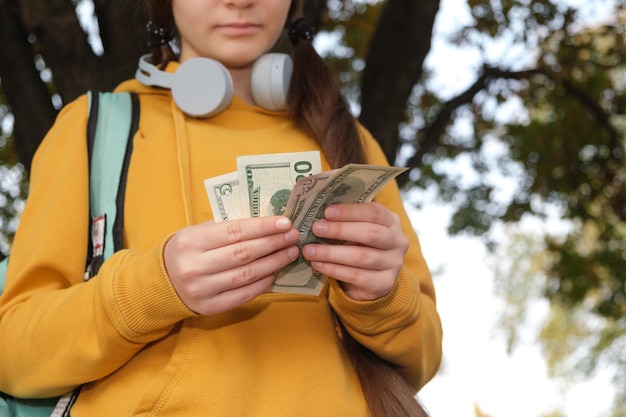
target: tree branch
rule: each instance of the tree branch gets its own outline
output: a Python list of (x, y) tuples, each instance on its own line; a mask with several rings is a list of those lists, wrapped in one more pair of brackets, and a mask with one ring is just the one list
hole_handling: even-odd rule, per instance
[[(510, 71), (488, 66), (484, 66), (481, 74), (473, 84), (466, 90), (457, 96), (444, 103), (434, 120), (421, 131), (415, 141), (419, 146), (415, 154), (407, 161), (406, 165), (411, 168), (415, 168), (419, 166), (424, 156), (428, 153), (433, 151), (440, 141), (446, 128), (452, 119), (452, 115), (456, 110), (465, 105), (470, 104), (478, 93), (487, 87), (493, 80), (502, 78), (519, 80), (528, 78), (535, 75), (544, 73), (540, 70), (536, 69), (521, 71)], [(398, 182), (400, 186), (405, 186), (409, 179), (406, 175), (399, 178)]]
[[(516, 80), (527, 79), (540, 74), (545, 76), (564, 87), (566, 91), (592, 112), (599, 123), (609, 131), (613, 143), (618, 143), (619, 134), (615, 128), (610, 122), (610, 117), (586, 92), (575, 86), (569, 79), (562, 79), (542, 69), (533, 69), (522, 71), (510, 71), (484, 65), (481, 76), (464, 92), (444, 103), (433, 122), (426, 126), (418, 135), (415, 142), (419, 144), (418, 150), (407, 162), (407, 166), (414, 168), (418, 167), (425, 155), (433, 151), (438, 144), (452, 118), (454, 112), (459, 108), (472, 102), (477, 93), (488, 87), (490, 83), (497, 79), (505, 79)], [(403, 176), (398, 179), (401, 186), (406, 184), (408, 180), (407, 176)]]
[(602, 126), (609, 132), (611, 144), (615, 147), (619, 146), (619, 140), (620, 134), (610, 121), (610, 117), (608, 113), (582, 89), (578, 87), (568, 79), (560, 79), (554, 76), (550, 78), (557, 82), (561, 82), (561, 84), (568, 93), (574, 97), (593, 114), (598, 123)]

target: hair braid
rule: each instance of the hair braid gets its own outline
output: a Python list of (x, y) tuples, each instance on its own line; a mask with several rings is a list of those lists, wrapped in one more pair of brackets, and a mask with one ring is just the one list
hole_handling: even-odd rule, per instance
[(305, 40), (296, 43), (293, 50), (294, 69), (287, 101), (289, 117), (294, 121), (297, 126), (317, 140), (333, 168), (337, 168), (349, 163), (365, 163), (365, 154), (354, 116), (350, 112), (348, 104), (342, 93), (336, 76), (317, 53), (311, 42)]

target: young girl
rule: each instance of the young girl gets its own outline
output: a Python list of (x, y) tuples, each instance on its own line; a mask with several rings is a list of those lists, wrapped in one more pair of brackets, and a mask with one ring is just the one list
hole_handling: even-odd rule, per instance
[[(319, 296), (267, 292), (279, 270), (298, 257), (298, 234), (287, 217), (273, 216), (214, 222), (203, 181), (235, 170), (236, 156), (321, 150), (323, 171), (352, 163), (388, 164), (374, 139), (352, 118), (332, 74), (311, 46), (311, 31), (300, 18), (301, 0), (147, 0), (152, 22), (148, 25), (153, 64), (171, 75), (192, 58), (207, 57), (221, 62), (232, 78), (234, 96), (221, 111), (204, 118), (188, 116), (180, 107), (169, 88), (149, 86), (132, 79), (116, 89), (139, 94), (141, 116), (130, 163), (125, 198), (124, 248), (108, 258), (92, 280), (83, 281), (88, 229), (88, 163), (85, 137), (88, 107), (86, 96), (66, 105), (38, 151), (32, 169), (30, 195), (14, 243), (4, 293), (0, 301), (0, 391), (24, 398), (57, 396), (82, 387), (70, 414), (74, 416), (353, 416), (399, 414), (386, 395), (402, 389), (381, 379), (390, 372), (411, 388), (409, 397), (434, 376), (440, 363), (442, 331), (436, 308), (433, 284), (395, 183), (386, 186), (371, 203), (333, 205), (312, 228), (318, 237), (348, 242), (343, 245), (309, 244), (300, 251), (316, 270), (330, 278)], [(268, 110), (257, 106), (252, 94), (252, 65), (274, 45), (284, 28), (294, 43), (294, 67), (285, 110)], [(176, 56), (169, 47), (170, 33), (178, 43), (181, 52)], [(362, 368), (371, 363), (380, 373)]]

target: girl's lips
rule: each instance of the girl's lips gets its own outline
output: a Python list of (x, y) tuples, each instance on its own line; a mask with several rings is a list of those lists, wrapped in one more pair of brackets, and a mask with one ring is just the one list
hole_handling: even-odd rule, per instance
[(218, 25), (219, 30), (226, 34), (233, 35), (246, 35), (255, 33), (259, 28), (260, 26), (255, 24), (249, 23), (230, 23), (228, 24)]

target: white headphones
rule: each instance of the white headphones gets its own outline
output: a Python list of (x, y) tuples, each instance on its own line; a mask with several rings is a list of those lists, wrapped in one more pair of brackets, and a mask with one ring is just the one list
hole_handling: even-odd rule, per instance
[[(195, 58), (185, 61), (173, 74), (160, 70), (153, 64), (149, 62), (150, 54), (141, 56), (135, 76), (142, 84), (171, 89), (173, 98), (180, 110), (190, 117), (207, 118), (220, 113), (230, 104), (233, 96), (233, 86), (232, 79), (227, 69), (220, 62), (207, 58)], [(293, 70), (292, 60), (289, 55), (277, 53), (269, 53), (263, 55), (254, 63), (251, 78), (251, 86), (253, 99), (257, 105), (268, 110), (285, 110), (288, 90)]]

